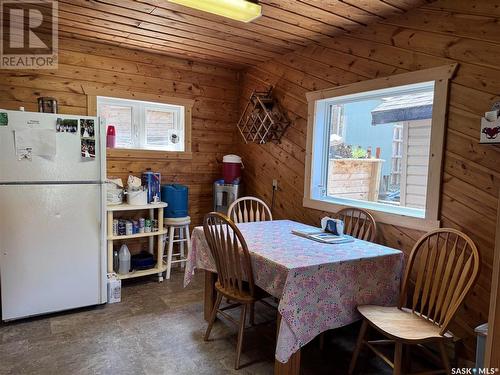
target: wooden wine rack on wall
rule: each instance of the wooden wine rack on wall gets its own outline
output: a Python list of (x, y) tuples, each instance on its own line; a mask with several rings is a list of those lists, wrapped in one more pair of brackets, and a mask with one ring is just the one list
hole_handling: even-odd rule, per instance
[(281, 138), (290, 124), (289, 120), (277, 100), (273, 99), (272, 88), (265, 92), (253, 91), (237, 125), (241, 135), (246, 143), (254, 143), (263, 144), (267, 142), (280, 143)]

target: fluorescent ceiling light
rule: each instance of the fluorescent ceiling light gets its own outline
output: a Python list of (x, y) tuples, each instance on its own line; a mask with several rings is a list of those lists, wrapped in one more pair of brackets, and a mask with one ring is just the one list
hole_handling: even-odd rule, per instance
[(171, 2), (179, 4), (188, 7), (207, 12), (243, 22), (250, 22), (261, 16), (261, 6), (259, 5), (257, 0), (168, 0)]

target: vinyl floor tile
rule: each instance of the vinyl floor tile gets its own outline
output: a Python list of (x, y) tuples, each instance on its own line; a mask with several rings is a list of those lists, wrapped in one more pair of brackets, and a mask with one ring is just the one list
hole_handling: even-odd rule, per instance
[[(226, 375), (268, 375), (273, 374), (275, 325), (268, 323), (245, 331), (244, 350), (241, 360), (243, 367), (238, 371), (233, 370), (236, 341), (236, 328), (220, 320), (215, 323), (209, 343), (202, 340), (207, 325), (203, 318), (203, 274), (197, 274), (194, 280), (187, 288), (183, 288), (183, 272), (177, 269), (173, 272), (171, 280), (165, 280), (162, 284), (147, 278), (131, 280), (123, 283), (121, 303), (86, 308), (9, 323), (0, 323), (0, 375), (48, 374), (75, 375), (103, 374), (110, 375)], [(329, 332), (326, 349), (321, 353), (316, 339), (303, 349), (302, 362), (303, 375), (340, 374), (346, 373), (359, 324)], [(360, 360), (365, 363), (363, 373), (390, 374), (389, 368), (376, 359), (366, 354)], [(275, 314), (266, 306), (256, 305), (257, 322), (268, 322)]]

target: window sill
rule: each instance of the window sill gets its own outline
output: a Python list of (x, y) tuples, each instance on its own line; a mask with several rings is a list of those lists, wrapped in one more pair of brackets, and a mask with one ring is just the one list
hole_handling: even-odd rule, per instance
[(106, 148), (106, 153), (107, 159), (159, 159), (182, 160), (192, 160), (192, 152), (184, 152), (170, 151), (154, 150), (132, 149)]
[[(427, 232), (436, 229), (440, 227), (440, 220), (435, 220), (401, 215), (380, 211), (370, 210), (376, 221), (381, 223)], [(303, 206), (309, 208), (334, 213), (347, 206), (325, 201), (308, 198), (303, 198)]]

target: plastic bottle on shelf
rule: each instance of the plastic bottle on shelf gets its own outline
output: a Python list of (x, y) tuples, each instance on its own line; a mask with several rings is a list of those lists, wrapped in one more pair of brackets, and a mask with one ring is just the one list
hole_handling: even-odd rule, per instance
[(118, 258), (119, 256), (119, 266), (118, 273), (121, 274), (128, 274), (130, 270), (131, 266), (131, 256), (130, 252), (128, 248), (124, 243), (120, 248)]
[(113, 270), (114, 272), (118, 272), (119, 268), (119, 255), (118, 250), (114, 250), (113, 253)]

